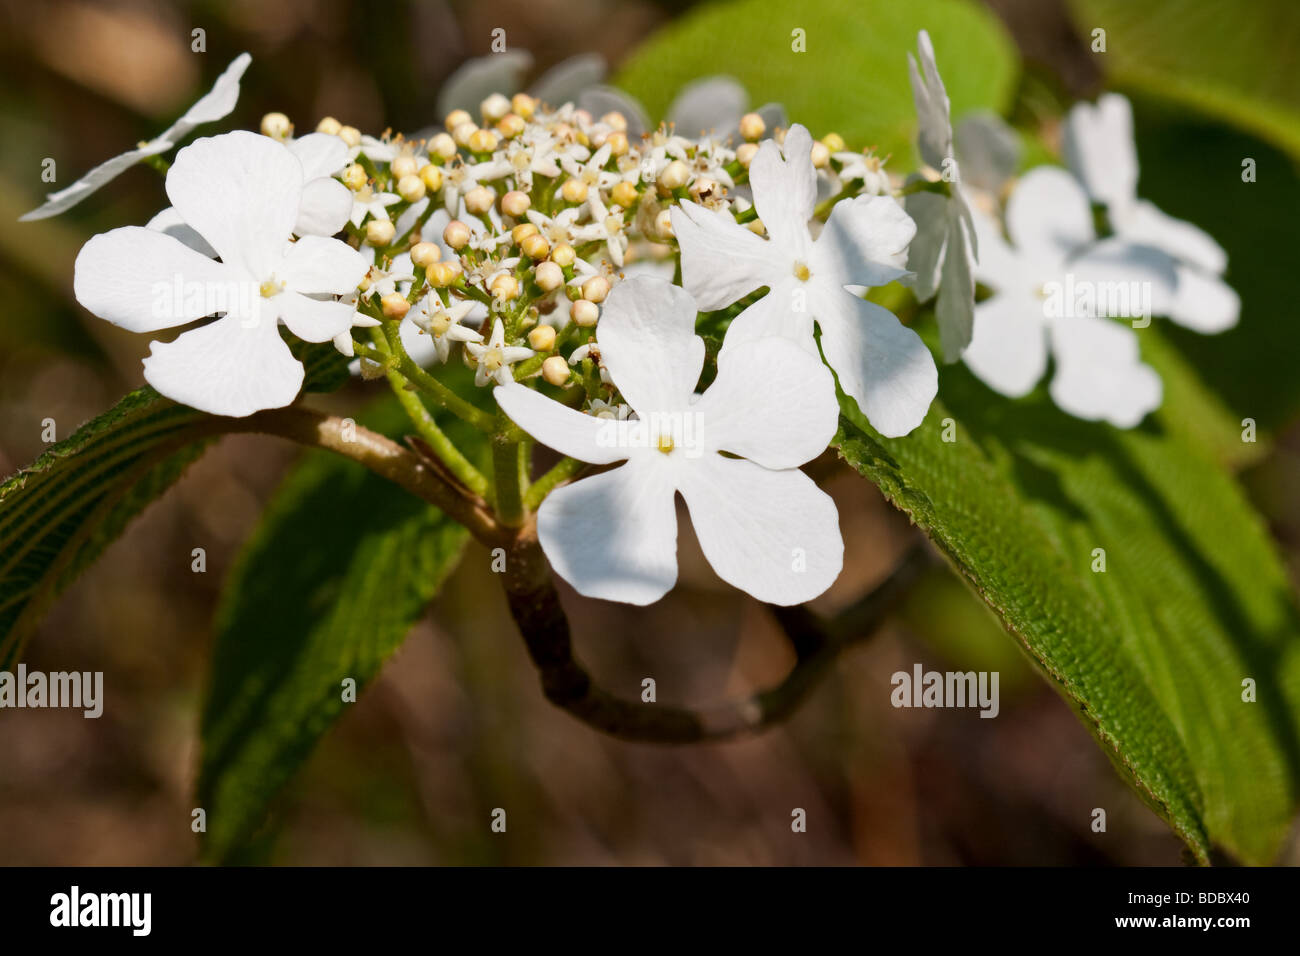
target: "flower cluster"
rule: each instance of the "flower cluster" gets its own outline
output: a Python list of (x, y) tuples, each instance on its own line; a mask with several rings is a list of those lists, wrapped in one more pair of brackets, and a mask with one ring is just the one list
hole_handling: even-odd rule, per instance
[[(76, 260), (75, 295), (93, 313), (132, 331), (153, 332), (215, 318), (151, 349), (144, 376), (161, 394), (216, 415), (242, 416), (294, 402), (304, 373), (280, 326), (305, 343), (333, 343), (365, 377), (386, 377), (410, 410), (411, 390), (489, 433), (498, 450), (535, 439), (567, 457), (534, 486), (539, 538), (555, 569), (586, 595), (638, 603), (657, 600), (675, 581), (675, 493), (684, 498), (704, 552), (722, 578), (770, 602), (800, 603), (824, 591), (838, 574), (843, 547), (834, 503), (797, 468), (825, 450), (839, 422), (838, 388), (884, 436), (906, 436), (923, 421), (938, 388), (938, 369), (922, 337), (866, 293), (901, 281), (921, 304), (934, 297), (941, 349), (1006, 395), (1025, 394), (1045, 371), (1048, 340), (1057, 361), (1051, 394), (1067, 412), (1131, 426), (1159, 402), (1159, 380), (1138, 358), (1134, 333), (1093, 303), (1079, 314), (1049, 315), (1045, 291), (1056, 279), (1154, 284), (1157, 311), (1209, 331), (1236, 319), (1221, 282), (1213, 311), (1195, 291), (1216, 281), (1225, 264), (1211, 241), (1135, 199), (1136, 171), (1108, 176), (1091, 127), (1119, 128), (1114, 100), (1072, 116), (1073, 150), (1093, 197), (1108, 205), (1114, 236), (1097, 239), (1084, 189), (1060, 169), (1034, 170), (1012, 192), (1004, 216), (1013, 249), (998, 222), (1008, 169), (1005, 135), (989, 121), (958, 137), (971, 179), (959, 174), (948, 100), (927, 35), (920, 34), (920, 64), (910, 61), (924, 169), (903, 178), (872, 151), (854, 152), (833, 132), (817, 139), (802, 125), (774, 125), (776, 107), (732, 117), (746, 97), (729, 92), (719, 129), (697, 131), (702, 87), (681, 98), (682, 125), (650, 129), (628, 110), (583, 108), (607, 95), (552, 103), (528, 93), (495, 92), (449, 113), (425, 136), (369, 136), (328, 116), (303, 136), (283, 113), (264, 116), (259, 133), (236, 131), (198, 140), (180, 150), (165, 176), (170, 205), (143, 227), (127, 226), (90, 239)], [(57, 212), (145, 153), (156, 158), (194, 125), (229, 113), (247, 60), (242, 56), (185, 119), (157, 141), (99, 168), (86, 188), (71, 187), (36, 214)], [(489, 482), (425, 413), (412, 416), (449, 469), (512, 521), (521, 481), (499, 473)], [(441, 371), (456, 362), (472, 367), (475, 387), (490, 388), (500, 414), (484, 413), (482, 397), (456, 393)], [(585, 464), (604, 470), (564, 486)], [(977, 304), (977, 279), (993, 293)]]

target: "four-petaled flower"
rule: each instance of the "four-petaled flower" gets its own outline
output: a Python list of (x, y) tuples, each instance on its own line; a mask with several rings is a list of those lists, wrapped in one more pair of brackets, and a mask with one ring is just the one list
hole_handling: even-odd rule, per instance
[(533, 350), (525, 347), (505, 345), (505, 335), (504, 326), (501, 319), (497, 318), (494, 323), (491, 336), (486, 344), (481, 342), (466, 341), (465, 347), (476, 362), (475, 384), (481, 387), (492, 381), (499, 385), (514, 384), (511, 365), (531, 357), (535, 354)]
[(626, 462), (618, 467), (560, 488), (545, 498), (538, 512), (538, 540), (554, 569), (583, 595), (641, 605), (657, 601), (673, 586), (677, 574), (675, 493), (682, 494), (704, 554), (721, 578), (762, 600), (783, 605), (802, 603), (825, 591), (840, 572), (843, 550), (836, 505), (797, 467), (824, 451), (835, 430), (837, 404), (831, 374), (817, 358), (780, 336), (748, 342), (719, 356), (717, 378), (697, 400), (694, 392), (704, 363), (704, 341), (693, 333), (697, 307), (689, 292), (661, 280), (638, 276), (622, 282), (611, 294), (596, 332), (601, 356), (622, 396), (639, 417), (624, 421), (585, 415), (518, 383), (494, 389), (501, 409), (540, 442), (576, 459), (602, 465)]
[(903, 265), (916, 226), (893, 198), (865, 196), (837, 203), (816, 241), (808, 228), (816, 200), (817, 178), (811, 157), (812, 139), (804, 126), (794, 125), (785, 136), (784, 157), (774, 140), (763, 141), (750, 166), (750, 176), (756, 208), (769, 238), (764, 239), (735, 221), (726, 210), (711, 210), (685, 200), (671, 211), (673, 229), (681, 250), (683, 284), (705, 311), (721, 309), (767, 285), (769, 292), (740, 313), (730, 325), (721, 353), (768, 335), (786, 335), (817, 355), (813, 321), (821, 330), (820, 346), (846, 393), (856, 399), (873, 426), (885, 436), (905, 435), (919, 425), (937, 391), (937, 372), (932, 356), (915, 332), (901, 324), (891, 312), (859, 296), (862, 286), (880, 286), (909, 274)]
[(170, 343), (155, 342), (144, 363), (146, 380), (165, 396), (212, 414), (242, 416), (291, 403), (301, 388), (305, 371), (278, 332), (277, 318), (305, 342), (326, 342), (352, 325), (354, 306), (331, 298), (352, 291), (368, 270), (364, 257), (341, 241), (311, 235), (290, 242), (300, 210), (305, 178), (302, 163), (280, 143), (260, 135), (239, 131), (199, 140), (180, 151), (166, 178), (166, 191), (180, 219), (193, 229), (221, 259), (215, 261), (162, 232), (129, 225), (92, 238), (81, 250), (75, 264), (74, 291), (79, 302), (96, 315), (133, 332), (154, 332), (220, 313), (215, 322), (187, 331)]

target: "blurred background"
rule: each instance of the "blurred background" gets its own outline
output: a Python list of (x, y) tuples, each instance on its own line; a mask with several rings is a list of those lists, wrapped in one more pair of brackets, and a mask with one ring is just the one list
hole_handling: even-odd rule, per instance
[[(789, 723), (739, 743), (666, 748), (607, 740), (546, 704), (480, 547), (472, 546), (427, 616), (288, 788), (251, 859), (280, 864), (1179, 864), (1182, 845), (1127, 787), (1063, 701), (1040, 679), (983, 606), (945, 569), (934, 567), (885, 629), (846, 654)], [(40, 420), (55, 418), (61, 438), (139, 383), (148, 341), (91, 318), (72, 299), (72, 261), (87, 236), (119, 225), (145, 222), (164, 202), (158, 174), (139, 166), (63, 217), (19, 226), (16, 217), (41, 202), (40, 159), (57, 156), (60, 184), (163, 128), (190, 104), (239, 51), (254, 55), (235, 115), (201, 132), (256, 124), (268, 110), (285, 111), (305, 130), (327, 113), (369, 132), (428, 127), (441, 82), (466, 58), (488, 54), (494, 28), (506, 28), (509, 46), (532, 51), (535, 75), (577, 53), (599, 52), (616, 68), (640, 43), (694, 11), (686, 0), (485, 0), (462, 2), (300, 0), (173, 3), (0, 0), (0, 433), (0, 473), (8, 475), (42, 452)], [(183, 864), (197, 859), (191, 824), (199, 716), (221, 582), (297, 451), (270, 438), (232, 437), (217, 444), (59, 600), (25, 657), (30, 669), (104, 670), (107, 702), (99, 721), (58, 710), (0, 712), (0, 864)], [(786, 643), (760, 605), (716, 580), (683, 522), (681, 583), (664, 601), (643, 611), (564, 595), (580, 653), (607, 687), (636, 698), (643, 677), (655, 677), (660, 702), (694, 705), (777, 682), (791, 663)], [(1270, 136), (1139, 99), (1139, 155), (1172, 173), (1143, 180), (1144, 193), (1169, 211), (1198, 221), (1229, 247), (1251, 334), (1265, 335), (1251, 294), (1282, 302), (1294, 272), (1294, 233), (1227, 208), (1195, 214), (1199, 184), (1177, 178), (1183, 159), (1208, 150), (1259, 157), (1276, 179), (1267, 209), (1300, 209), (1295, 165)], [(1057, 0), (995, 0), (989, 7), (1025, 58), (1015, 104), (1017, 123), (1051, 123), (1052, 106), (1098, 91), (1104, 79), (1088, 49), (1088, 14)], [(868, 483), (847, 474), (831, 479), (847, 541), (846, 573), (816, 607), (831, 613), (885, 577), (913, 538), (907, 522)], [(1239, 474), (1281, 545), (1294, 581), (1300, 564), (1300, 431), (1284, 395), (1258, 416), (1271, 441)], [(889, 676), (918, 662), (927, 669), (1000, 671), (1001, 716), (982, 721), (975, 710), (892, 709)], [(1295, 366), (1294, 331), (1261, 349), (1171, 332), (1174, 342), (1229, 405), (1273, 366)], [(1265, 93), (1296, 110), (1297, 43)], [(354, 409), (368, 391), (360, 382), (319, 402)], [(845, 71), (904, 71), (903, 49), (887, 64), (835, 64)], [(488, 829), (495, 807), (508, 809), (508, 838)], [(207, 573), (190, 572), (190, 550), (207, 548)], [(1188, 14), (1210, 18), (1222, 3), (1188, 3)], [(792, 809), (807, 810), (807, 833), (791, 833)], [(206, 30), (206, 54), (189, 51), (194, 27)], [(1107, 832), (1089, 829), (1095, 807), (1107, 809)], [(1294, 307), (1269, 321), (1297, 325)]]

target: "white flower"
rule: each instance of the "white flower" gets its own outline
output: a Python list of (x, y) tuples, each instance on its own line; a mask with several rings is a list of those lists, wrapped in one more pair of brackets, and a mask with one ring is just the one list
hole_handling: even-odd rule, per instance
[(166, 178), (166, 190), (178, 215), (221, 257), (216, 262), (162, 232), (134, 226), (116, 229), (88, 240), (76, 259), (74, 289), (79, 302), (100, 317), (135, 332), (154, 332), (220, 313), (221, 317), (168, 343), (155, 342), (144, 364), (146, 380), (165, 396), (212, 414), (239, 416), (292, 403), (302, 385), (304, 370), (278, 332), (277, 317), (299, 338), (311, 342), (329, 341), (352, 325), (353, 305), (314, 297), (347, 294), (362, 279), (368, 267), (360, 254), (338, 240), (309, 236), (289, 242), (300, 208), (304, 179), (302, 164), (277, 141), (241, 131), (198, 140), (180, 151)]
[(843, 183), (861, 181), (860, 192), (869, 195), (888, 195), (892, 188), (891, 180), (882, 160), (872, 152), (860, 153), (846, 151), (833, 153), (832, 157), (839, 165), (838, 177)]
[(1039, 166), (1020, 180), (1007, 205), (1006, 224), (1014, 249), (1001, 237), (996, 222), (976, 211), (975, 221), (982, 253), (977, 272), (980, 281), (994, 289), (994, 295), (976, 306), (973, 341), (962, 357), (969, 368), (990, 387), (1004, 395), (1017, 398), (1029, 392), (1046, 372), (1049, 347), (1057, 366), (1049, 392), (1058, 406), (1077, 417), (1131, 428), (1161, 403), (1161, 382), (1153, 370), (1140, 362), (1136, 332), (1104, 315), (1136, 315), (1159, 310), (1172, 294), (1175, 280), (1169, 259), (1160, 252), (1114, 238), (1096, 242), (1091, 210), (1084, 192), (1066, 170)]
[(926, 31), (921, 31), (918, 40), (922, 66), (908, 53), (909, 74), (919, 123), (918, 149), (924, 162), (949, 180), (949, 195), (922, 191), (905, 197), (906, 212), (916, 221), (916, 236), (909, 249), (908, 268), (917, 274), (913, 283), (916, 296), (922, 303), (937, 295), (936, 312), (944, 361), (954, 362), (970, 342), (974, 308), (975, 285), (973, 271), (977, 255), (976, 239), (968, 205), (962, 193), (953, 147), (949, 100), (936, 64), (933, 47)]
[(465, 347), (476, 362), (475, 384), (481, 387), (492, 381), (499, 385), (513, 384), (514, 380), (510, 366), (515, 363), (527, 359), (535, 354), (533, 350), (525, 347), (509, 346), (504, 345), (504, 327), (502, 321), (499, 317), (494, 323), (491, 336), (487, 344), (467, 342)]
[(540, 442), (577, 459), (597, 464), (627, 463), (551, 492), (538, 511), (538, 534), (543, 549), (556, 572), (586, 596), (643, 605), (659, 600), (673, 585), (677, 575), (675, 493), (682, 493), (704, 554), (722, 579), (764, 601), (786, 605), (804, 602), (823, 592), (837, 578), (842, 562), (843, 546), (835, 503), (797, 468), (823, 451), (834, 434), (837, 407), (831, 374), (816, 358), (781, 337), (749, 342), (719, 357), (717, 378), (698, 400), (692, 401), (704, 360), (704, 342), (693, 333), (697, 308), (688, 292), (660, 280), (640, 276), (623, 282), (611, 294), (597, 332), (601, 355), (637, 420), (621, 421), (582, 414), (519, 384), (499, 388), (493, 393), (504, 412)]
[(397, 194), (385, 192), (375, 192), (370, 185), (366, 184), (358, 191), (352, 194), (352, 202), (349, 216), (349, 220), (354, 227), (360, 227), (362, 222), (369, 216), (376, 220), (386, 220), (390, 218), (386, 207), (401, 202), (401, 197)]
[(251, 62), (250, 54), (243, 53), (230, 63), (209, 92), (197, 101), (179, 120), (157, 137), (100, 164), (71, 185), (48, 195), (46, 204), (20, 217), (20, 221), (38, 220), (56, 215), (75, 205), (142, 159), (168, 151), (197, 126), (224, 118), (234, 109), (239, 94), (241, 77)]
[(480, 304), (470, 300), (460, 301), (445, 307), (435, 294), (431, 293), (420, 301), (407, 315), (399, 330), (408, 354), (421, 365), (435, 361), (446, 364), (453, 342), (480, 344), (483, 336), (476, 330), (461, 324)]
[(816, 194), (816, 175), (811, 159), (812, 139), (804, 126), (794, 125), (785, 137), (784, 160), (775, 141), (763, 141), (749, 169), (755, 204), (770, 239), (763, 239), (734, 221), (729, 213), (684, 202), (672, 209), (672, 226), (681, 250), (683, 284), (705, 311), (718, 310), (766, 285), (770, 291), (732, 320), (721, 353), (764, 336), (783, 333), (817, 355), (813, 321), (821, 328), (820, 345), (846, 393), (856, 399), (873, 426), (886, 436), (904, 435), (921, 423), (937, 390), (937, 371), (931, 355), (914, 331), (900, 324), (893, 314), (848, 289), (883, 285), (908, 274), (902, 263), (916, 226), (895, 200), (883, 197), (861, 197), (837, 203), (815, 242), (809, 230)]
[(1110, 225), (1116, 235), (1131, 242), (1144, 244), (1162, 250), (1176, 260), (1177, 290), (1168, 314), (1173, 321), (1202, 333), (1216, 334), (1236, 325), (1240, 314), (1240, 297), (1220, 278), (1227, 266), (1227, 254), (1214, 239), (1194, 224), (1168, 216), (1152, 203), (1137, 198), (1138, 169), (1131, 105), (1126, 98), (1115, 93), (1101, 96), (1095, 106), (1080, 102), (1071, 109), (1064, 128), (1064, 151), (1068, 163), (1094, 200), (1106, 206)]

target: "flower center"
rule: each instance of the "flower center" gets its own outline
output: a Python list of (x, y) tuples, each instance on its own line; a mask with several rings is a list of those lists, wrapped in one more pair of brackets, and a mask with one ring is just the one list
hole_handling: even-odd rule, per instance
[(796, 261), (793, 269), (793, 273), (798, 280), (802, 282), (806, 282), (811, 278), (811, 273), (807, 265), (801, 261)]
[(485, 353), (482, 361), (485, 367), (491, 372), (499, 370), (504, 364), (502, 352), (499, 348), (492, 348)]
[(282, 292), (286, 286), (286, 282), (282, 281), (277, 281), (273, 274), (271, 277), (263, 281), (259, 287), (259, 292), (262, 297), (266, 298), (270, 298)]
[(660, 435), (657, 439), (656, 446), (657, 450), (666, 455), (671, 453), (675, 447), (675, 443), (670, 435)]
[(434, 314), (430, 319), (430, 326), (433, 334), (441, 336), (447, 332), (450, 327), (451, 323), (449, 315), (445, 312), (439, 311)]

